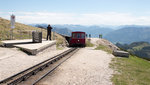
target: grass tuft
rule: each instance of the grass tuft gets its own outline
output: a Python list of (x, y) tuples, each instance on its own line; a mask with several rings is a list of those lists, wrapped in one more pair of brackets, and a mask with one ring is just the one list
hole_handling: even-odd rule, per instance
[(93, 47), (95, 45), (93, 44), (88, 40), (86, 40), (86, 47)]
[(66, 45), (65, 42), (65, 38), (64, 38), (61, 36), (57, 34), (56, 35), (56, 49), (59, 50), (63, 50)]
[(107, 52), (111, 54), (112, 54), (112, 50), (108, 47), (100, 44), (94, 49), (97, 50), (102, 50)]

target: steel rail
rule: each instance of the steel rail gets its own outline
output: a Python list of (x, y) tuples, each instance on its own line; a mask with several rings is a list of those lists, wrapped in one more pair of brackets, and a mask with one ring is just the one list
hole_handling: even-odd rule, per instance
[[(20, 81), (24, 81), (31, 76), (36, 74), (38, 72), (42, 70), (47, 67), (49, 67), (47, 66), (58, 60), (64, 56), (75, 50), (77, 48), (72, 48), (62, 53), (57, 55), (42, 62), (31, 67), (16, 74), (5, 79), (1, 81), (0, 80), (0, 84), (4, 84), (8, 83), (8, 85), (12, 85), (22, 82)], [(16, 77), (17, 77), (18, 76), (22, 76), (18, 78), (14, 80), (12, 80)], [(23, 76), (21, 75), (24, 74)], [(47, 64), (44, 64), (45, 63)], [(37, 69), (34, 69), (35, 68)], [(33, 69), (35, 70), (32, 70)], [(33, 71), (30, 71), (31, 70)], [(28, 72), (29, 71), (31, 72)]]
[(68, 59), (75, 53), (79, 50), (78, 49), (75, 51), (67, 58), (54, 67), (46, 73), (43, 75), (32, 84), (30, 85), (36, 85), (39, 81), (40, 83), (40, 79), (41, 80), (51, 73), (58, 67)]

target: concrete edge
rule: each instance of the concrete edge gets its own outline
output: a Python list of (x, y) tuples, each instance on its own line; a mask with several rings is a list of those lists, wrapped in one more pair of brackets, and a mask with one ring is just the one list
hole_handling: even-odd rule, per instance
[(35, 55), (44, 50), (47, 49), (47, 48), (52, 46), (56, 44), (56, 41), (53, 42), (48, 44), (44, 46), (37, 49), (32, 49), (22, 48), (18, 46), (13, 46), (19, 48), (24, 51), (32, 55)]

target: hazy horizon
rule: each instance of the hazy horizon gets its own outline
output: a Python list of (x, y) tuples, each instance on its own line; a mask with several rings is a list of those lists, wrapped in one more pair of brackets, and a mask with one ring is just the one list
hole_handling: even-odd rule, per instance
[(12, 14), (16, 15), (16, 21), (21, 23), (28, 24), (40, 23), (53, 24), (65, 24), (84, 25), (110, 25), (114, 26), (125, 25), (150, 25), (150, 9), (149, 11), (150, 5), (149, 6), (150, 1), (148, 0), (127, 0), (123, 1), (119, 0), (41, 0), (24, 0), (26, 1), (16, 0), (11, 1), (9, 0), (2, 0), (0, 4), (0, 17), (7, 19), (10, 19), (10, 15)]

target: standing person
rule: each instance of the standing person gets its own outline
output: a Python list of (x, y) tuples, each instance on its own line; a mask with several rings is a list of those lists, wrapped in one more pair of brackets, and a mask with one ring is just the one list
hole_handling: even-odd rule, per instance
[(99, 38), (102, 38), (102, 34), (101, 35), (100, 33)]
[(91, 38), (91, 34), (89, 34), (89, 38)]
[(53, 29), (50, 25), (50, 23), (47, 28), (47, 41), (49, 36), (49, 40), (51, 40), (51, 29)]
[(87, 39), (87, 35), (86, 33), (86, 37)]

